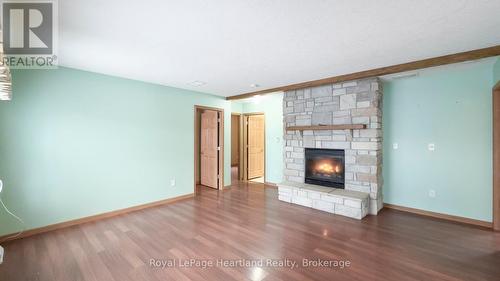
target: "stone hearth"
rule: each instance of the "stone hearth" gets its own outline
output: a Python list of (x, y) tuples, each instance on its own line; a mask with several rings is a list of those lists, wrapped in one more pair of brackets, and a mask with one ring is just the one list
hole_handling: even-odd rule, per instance
[[(284, 123), (285, 128), (293, 126), (356, 124), (365, 124), (368, 128), (357, 130), (323, 130), (285, 131), (285, 168), (284, 172), (285, 182), (279, 185), (280, 189), (280, 196), (289, 189), (291, 183), (304, 184), (304, 148), (322, 148), (345, 149), (345, 196), (349, 196), (348, 190), (363, 193), (369, 196), (368, 209), (368, 214), (377, 214), (382, 207), (382, 122), (382, 85), (378, 78), (366, 79), (317, 87), (285, 92), (283, 101)], [(291, 203), (295, 202), (284, 200)], [(346, 213), (342, 214), (350, 216)]]
[(308, 184), (302, 184), (290, 182), (284, 182), (279, 185), (279, 200), (304, 206), (336, 214), (354, 218), (361, 219), (367, 215), (369, 203), (369, 194), (361, 192), (338, 189)]

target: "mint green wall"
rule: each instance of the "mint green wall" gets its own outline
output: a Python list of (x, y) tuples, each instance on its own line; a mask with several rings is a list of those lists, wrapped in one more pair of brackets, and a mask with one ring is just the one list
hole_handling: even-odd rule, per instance
[(237, 102), (231, 102), (231, 112), (234, 113), (243, 113), (243, 103)]
[[(230, 121), (231, 103), (222, 98), (194, 92), (65, 68), (54, 70), (13, 71), (13, 102), (0, 102), (0, 176), (4, 181), (4, 190), (1, 195), (7, 205), (17, 214), (25, 220), (30, 229), (69, 220), (164, 199), (193, 192), (194, 104), (225, 108), (225, 183), (230, 184)], [(18, 231), (18, 224), (2, 210), (0, 210), (0, 235)], [(169, 181), (176, 178), (176, 187), (171, 187)]]
[(500, 57), (498, 58), (497, 59), (495, 65), (494, 63), (493, 72), (493, 83), (495, 84), (500, 81)]
[(247, 113), (263, 112), (265, 116), (266, 152), (266, 173), (266, 182), (277, 183), (282, 182), (283, 174), (283, 106), (282, 102), (283, 98), (283, 93), (277, 93), (264, 96), (259, 103), (251, 102), (243, 103), (242, 112)]
[[(491, 64), (482, 62), (424, 71), (417, 77), (391, 81), (384, 84), (383, 118), (384, 134), (384, 163), (383, 167), (384, 185), (384, 201), (388, 203), (442, 213), (487, 221), (492, 221), (492, 112), (491, 108), (492, 70)], [(433, 152), (428, 151), (427, 143), (434, 143), (437, 149)], [(431, 199), (428, 195), (429, 189), (436, 190), (436, 197)], [(399, 150), (393, 150), (392, 143), (399, 143)]]

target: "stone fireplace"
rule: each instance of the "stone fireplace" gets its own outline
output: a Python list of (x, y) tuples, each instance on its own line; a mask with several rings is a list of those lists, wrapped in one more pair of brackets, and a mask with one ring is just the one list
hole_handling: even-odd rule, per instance
[[(367, 213), (376, 215), (382, 207), (382, 109), (382, 85), (377, 77), (285, 92), (283, 102), (285, 138), (284, 156), (285, 164), (284, 174), (285, 182), (279, 185), (281, 200), (352, 217), (361, 218)], [(333, 161), (323, 159), (324, 167), (319, 166), (315, 177), (307, 164), (308, 158), (305, 153), (316, 150), (320, 151), (325, 149), (344, 152), (344, 167)], [(332, 130), (314, 129), (319, 126), (338, 125), (357, 125), (364, 125), (359, 129), (336, 129)], [(323, 180), (328, 181), (333, 178), (336, 183), (324, 188)], [(343, 175), (342, 181), (340, 175), (335, 169), (342, 169)], [(289, 129), (298, 125), (301, 130)], [(343, 181), (343, 186), (338, 186)]]

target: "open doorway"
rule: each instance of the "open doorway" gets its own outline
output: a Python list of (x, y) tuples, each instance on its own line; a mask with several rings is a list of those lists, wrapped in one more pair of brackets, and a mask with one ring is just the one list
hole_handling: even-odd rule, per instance
[(224, 177), (224, 128), (224, 111), (223, 109), (200, 106), (195, 106), (195, 130), (194, 134), (195, 140), (194, 154), (195, 172), (195, 185), (201, 185), (216, 189), (222, 189), (224, 185), (223, 183)]
[(242, 128), (243, 120), (241, 113), (232, 113), (231, 118), (231, 181), (235, 182), (243, 180), (243, 162), (243, 132)]
[(264, 113), (252, 113), (248, 114), (244, 114), (243, 117), (244, 121), (243, 132), (244, 162), (244, 180), (247, 180), (251, 182), (265, 183), (265, 118)]

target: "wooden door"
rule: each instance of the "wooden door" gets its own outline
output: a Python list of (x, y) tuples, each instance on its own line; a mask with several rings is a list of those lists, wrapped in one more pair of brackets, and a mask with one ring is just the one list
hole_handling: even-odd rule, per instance
[(264, 165), (265, 157), (264, 153), (265, 137), (264, 129), (265, 123), (264, 115), (251, 115), (247, 117), (248, 134), (248, 179), (258, 178), (264, 176)]
[(200, 184), (217, 189), (218, 185), (219, 170), (218, 163), (218, 122), (218, 112), (211, 110), (205, 110), (201, 113), (200, 140)]

